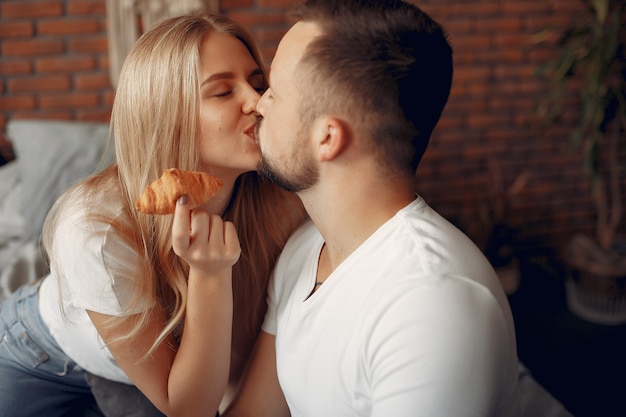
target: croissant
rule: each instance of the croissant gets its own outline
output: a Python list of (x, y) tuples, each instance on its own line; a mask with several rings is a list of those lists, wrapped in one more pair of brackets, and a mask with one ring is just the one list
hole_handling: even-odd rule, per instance
[(135, 203), (135, 207), (137, 211), (147, 214), (170, 214), (174, 212), (176, 202), (182, 195), (186, 195), (189, 200), (189, 205), (192, 210), (204, 204), (216, 195), (223, 184), (222, 180), (204, 172), (180, 170), (175, 168), (164, 170), (162, 176), (149, 185)]

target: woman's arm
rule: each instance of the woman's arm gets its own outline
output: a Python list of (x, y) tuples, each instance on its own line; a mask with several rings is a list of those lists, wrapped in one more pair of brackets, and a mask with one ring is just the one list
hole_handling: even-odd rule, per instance
[(120, 366), (139, 389), (167, 416), (205, 416), (215, 414), (226, 389), (230, 365), (232, 321), (232, 266), (238, 260), (240, 253), (239, 243), (234, 225), (216, 216), (199, 211), (190, 212), (186, 205), (177, 204), (172, 233), (172, 243), (174, 252), (190, 264), (186, 313), (182, 337), (177, 350), (173, 337), (165, 341), (146, 359), (142, 359), (157, 336), (163, 329), (167, 320), (164, 312), (157, 307), (149, 322), (135, 335), (122, 341), (113, 341), (116, 337), (130, 333), (139, 315), (130, 316), (114, 327), (110, 325), (109, 316), (89, 311), (89, 315), (103, 340), (107, 343), (111, 352)]
[(254, 349), (252, 353), (238, 393), (223, 415), (225, 417), (289, 417), (290, 413), (277, 377), (276, 364), (275, 336), (265, 332), (261, 331)]

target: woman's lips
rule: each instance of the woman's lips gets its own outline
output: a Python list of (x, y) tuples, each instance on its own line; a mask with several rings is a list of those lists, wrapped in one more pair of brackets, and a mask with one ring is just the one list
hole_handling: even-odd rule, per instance
[(244, 133), (245, 134), (248, 136), (256, 143), (255, 126), (255, 124), (253, 124), (245, 130)]

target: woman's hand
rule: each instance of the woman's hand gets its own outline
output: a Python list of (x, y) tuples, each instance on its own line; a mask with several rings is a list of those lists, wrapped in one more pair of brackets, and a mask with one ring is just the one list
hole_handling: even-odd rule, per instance
[(223, 273), (225, 269), (229, 269), (238, 261), (241, 251), (239, 242), (234, 223), (227, 221), (223, 221), (219, 215), (212, 215), (200, 210), (189, 211), (186, 196), (182, 196), (176, 205), (173, 222), (172, 233), (172, 245), (174, 252), (188, 263), (190, 267), (203, 274), (212, 276)]

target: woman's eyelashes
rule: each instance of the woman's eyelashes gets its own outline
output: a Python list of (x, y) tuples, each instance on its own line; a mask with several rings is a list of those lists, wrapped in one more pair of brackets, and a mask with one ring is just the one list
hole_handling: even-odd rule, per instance
[(219, 98), (224, 97), (226, 97), (232, 94), (232, 90), (229, 90), (225, 91), (219, 92), (215, 94), (214, 95), (214, 96)]
[[(236, 91), (238, 86), (228, 85), (223, 85), (221, 86), (214, 86), (205, 90), (205, 97), (225, 98), (233, 95)], [(248, 86), (255, 90), (260, 96), (265, 92), (268, 87), (262, 79), (261, 81), (255, 80), (248, 81)]]

